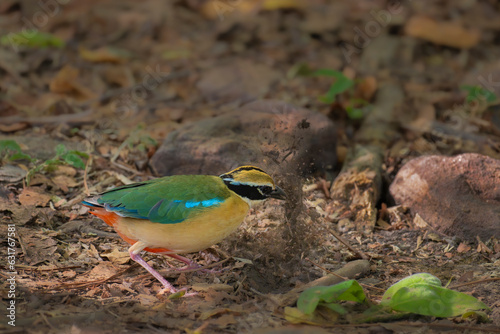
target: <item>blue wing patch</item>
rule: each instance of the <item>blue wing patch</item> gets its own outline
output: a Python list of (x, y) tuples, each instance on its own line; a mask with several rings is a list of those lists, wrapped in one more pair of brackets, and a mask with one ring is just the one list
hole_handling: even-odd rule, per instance
[(128, 209), (122, 206), (112, 206), (106, 202), (104, 206), (107, 211), (114, 212), (120, 216), (125, 217), (150, 220), (156, 222), (173, 224), (183, 222), (188, 214), (194, 211), (188, 209), (205, 208), (221, 205), (220, 204), (225, 201), (221, 198), (214, 198), (209, 200), (197, 201), (169, 200), (162, 199), (153, 206), (146, 215), (142, 214), (141, 215), (137, 209)]
[(223, 202), (223, 200), (219, 198), (214, 198), (208, 200), (200, 201), (194, 202), (196, 201), (186, 201), (185, 204), (184, 204), (186, 208), (192, 208), (200, 206), (204, 207), (208, 207), (216, 205), (218, 205)]

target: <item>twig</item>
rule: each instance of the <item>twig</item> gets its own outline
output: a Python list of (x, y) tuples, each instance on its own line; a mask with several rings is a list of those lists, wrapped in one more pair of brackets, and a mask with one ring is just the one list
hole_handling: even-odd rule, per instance
[(346, 280), (349, 278), (343, 277), (325, 268), (314, 262), (308, 258), (305, 258), (305, 260), (306, 260), (315, 266), (330, 274), (338, 277), (345, 281)]
[(120, 153), (125, 147), (128, 143), (128, 137), (127, 139), (123, 141), (116, 151), (114, 155), (111, 157), (110, 162), (113, 163), (114, 163), (120, 154)]
[(50, 268), (44, 269), (32, 266), (18, 265), (17, 265), (14, 267), (21, 269), (19, 270), (37, 271), (41, 272), (48, 271), (57, 271), (70, 269), (81, 268), (83, 267), (81, 266), (76, 265), (72, 266), (62, 267)]
[(327, 199), (331, 199), (331, 195), (330, 190), (329, 191), (330, 186), (326, 180), (322, 179), (320, 182), (320, 186), (319, 184), (318, 188), (321, 188), (325, 195), (325, 196)]
[(54, 329), (53, 325), (49, 322), (47, 318), (43, 312), (39, 312), (39, 313), (41, 317), (44, 321), (48, 327), (49, 327), (53, 330)]
[(135, 175), (144, 175), (144, 173), (121, 164), (115, 161), (111, 161), (111, 163), (112, 165), (122, 169)]
[(328, 231), (337, 239), (343, 244), (351, 251), (358, 255), (359, 256), (363, 259), (368, 260), (370, 259), (370, 257), (360, 250), (356, 249), (349, 244), (341, 237), (334, 231), (332, 229), (328, 228)]
[(202, 270), (209, 269), (220, 265), (226, 262), (232, 258), (227, 258), (218, 262), (212, 263), (211, 264), (188, 270), (179, 271), (171, 270), (163, 270), (159, 273), (163, 272), (166, 274), (170, 274), (175, 273), (179, 274), (183, 273), (187, 273), (196, 272)]
[[(400, 321), (398, 322), (375, 322), (371, 323), (349, 324), (327, 324), (323, 323), (319, 324), (323, 327), (332, 328), (364, 328), (375, 327), (398, 326), (402, 327), (406, 326), (411, 327), (422, 327), (437, 328), (442, 329), (446, 328), (458, 330), (462, 332), (466, 330), (487, 332), (490, 333), (500, 333), (500, 328), (496, 327), (485, 327), (475, 326), (456, 324), (435, 323), (413, 322), (406, 322)], [(285, 320), (284, 314), (280, 312), (282, 314), (275, 314), (273, 315), (278, 316)]]
[(86, 110), (88, 111), (72, 114), (68, 114), (52, 116), (30, 117), (14, 116), (0, 117), (0, 123), (3, 124), (21, 123), (36, 124), (64, 123), (76, 125), (87, 123), (94, 123), (96, 118), (92, 110)]
[(102, 279), (93, 281), (85, 282), (65, 283), (50, 289), (53, 290), (60, 290), (65, 289), (82, 288), (91, 285), (102, 284), (108, 281), (120, 276), (133, 268), (135, 268), (139, 266), (139, 264), (132, 264), (132, 265), (124, 270), (113, 275), (107, 278)]
[[(344, 277), (343, 277), (336, 274), (336, 273), (329, 270), (325, 268), (314, 262), (308, 258), (304, 258), (312, 264), (316, 266), (321, 269), (330, 274), (338, 277), (344, 280), (344, 281), (349, 279)], [(358, 283), (362, 286), (371, 289), (377, 290), (383, 292), (385, 292), (385, 290), (371, 285), (360, 283)]]
[(468, 282), (451, 286), (450, 288), (454, 289), (460, 287), (471, 285), (478, 284), (486, 282), (488, 282), (500, 280), (500, 277), (493, 277), (495, 278), (490, 278), (479, 280)]
[(21, 233), (18, 233), (17, 236), (18, 241), (21, 248), (23, 254), (26, 259), (29, 255), (27, 251), (22, 238)]
[[(500, 333), (500, 329), (491, 327), (486, 328), (482, 328), (478, 326), (472, 326), (453, 324), (428, 323), (405, 322), (392, 322), (389, 324), (394, 325), (416, 327), (444, 328), (448, 328), (460, 330), (467, 330), (482, 331), (492, 333)], [(345, 328), (364, 327), (368, 327), (379, 326), (383, 327), (389, 323), (378, 323), (360, 324), (344, 324), (336, 325), (334, 324), (327, 327), (336, 328)]]
[(86, 196), (90, 196), (90, 193), (87, 181), (88, 173), (88, 169), (92, 162), (93, 157), (92, 154), (90, 154), (85, 167), (84, 173), (84, 177), (83, 181), (85, 190)]
[(311, 287), (320, 286), (327, 286), (339, 283), (345, 280), (344, 278), (340, 279), (339, 280), (338, 276), (343, 277), (353, 278), (358, 275), (362, 275), (370, 271), (370, 265), (369, 261), (365, 260), (354, 260), (356, 261), (349, 262), (342, 268), (335, 271), (336, 275), (327, 275), (308, 283), (304, 285), (293, 289), (285, 294), (276, 296), (279, 300), (281, 305), (290, 305), (294, 304), (297, 300), (300, 294), (305, 290)]

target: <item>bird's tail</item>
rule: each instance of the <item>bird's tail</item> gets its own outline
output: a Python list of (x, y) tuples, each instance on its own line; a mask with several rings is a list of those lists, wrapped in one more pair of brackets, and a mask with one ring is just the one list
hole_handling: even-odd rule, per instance
[(82, 202), (83, 205), (92, 208), (103, 208), (105, 207), (97, 202), (98, 196), (93, 196), (95, 197), (88, 197), (84, 200)]

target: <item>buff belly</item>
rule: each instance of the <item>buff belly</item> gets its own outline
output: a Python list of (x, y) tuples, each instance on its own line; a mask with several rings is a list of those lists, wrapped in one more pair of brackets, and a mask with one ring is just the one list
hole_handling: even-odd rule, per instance
[(203, 250), (221, 241), (238, 228), (247, 214), (249, 209), (248, 204), (239, 198), (230, 197), (229, 199), (219, 206), (212, 208), (207, 208), (193, 216), (180, 223), (172, 224), (168, 224), (154, 223), (146, 220), (122, 217), (119, 217), (113, 226), (122, 237), (125, 236), (128, 242), (135, 241), (141, 241), (150, 248), (164, 248), (169, 250), (173, 253), (189, 253)]

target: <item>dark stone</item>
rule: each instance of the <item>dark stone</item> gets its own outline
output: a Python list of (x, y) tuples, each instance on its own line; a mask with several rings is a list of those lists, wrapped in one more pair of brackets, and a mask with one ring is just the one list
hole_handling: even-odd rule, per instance
[(419, 214), (433, 229), (450, 236), (457, 236), (462, 239), (473, 240), (478, 236), (484, 240), (494, 237), (500, 238), (500, 160), (477, 154), (463, 154), (454, 157), (434, 156), (424, 156), (409, 161), (398, 173), (394, 181), (390, 187), (390, 191), (396, 202), (410, 208), (412, 214)]
[(244, 106), (240, 109), (220, 116), (188, 124), (169, 134), (151, 160), (152, 167), (161, 175), (185, 174), (221, 174), (241, 165), (252, 164), (271, 171), (277, 169), (280, 164), (285, 163), (296, 164), (296, 170), (307, 174), (317, 169), (332, 168), (336, 162), (335, 132), (333, 122), (321, 113), (296, 108), (286, 103), (275, 101), (257, 101)]

